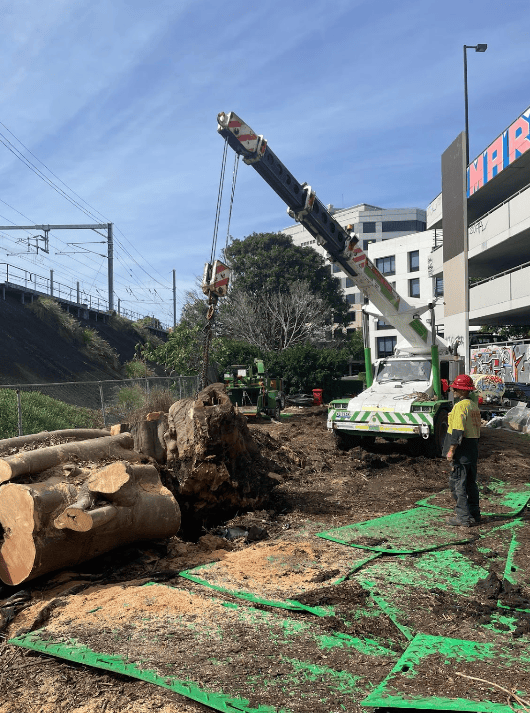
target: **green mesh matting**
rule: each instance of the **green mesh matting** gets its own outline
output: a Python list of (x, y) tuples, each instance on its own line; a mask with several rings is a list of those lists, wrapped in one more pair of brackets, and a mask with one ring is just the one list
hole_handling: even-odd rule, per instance
[(446, 545), (470, 541), (478, 536), (476, 529), (452, 527), (445, 522), (447, 514), (439, 509), (426, 507), (419, 507), (413, 509), (319, 533), (318, 536), (332, 541), (359, 548), (392, 554), (403, 554), (430, 551)]
[[(228, 604), (212, 596), (207, 599), (188, 591), (159, 585), (146, 587), (91, 590), (84, 596), (75, 596), (77, 614), (67, 606), (53, 610), (50, 620), (44, 628), (21, 637), (10, 639), (9, 643), (99, 668), (110, 670), (159, 685), (220, 711), (231, 711), (303, 713), (326, 713), (331, 710), (351, 710), (383, 677), (400, 655), (369, 640), (362, 640), (331, 631), (314, 618), (304, 621), (286, 618), (275, 612)], [(140, 608), (137, 597), (144, 596), (144, 602)]]
[[(511, 570), (511, 560), (518, 531), (524, 526), (521, 520), (515, 520), (491, 530), (476, 542), (422, 553), (421, 555), (401, 555), (388, 557), (369, 563), (352, 577), (361, 584), (408, 639), (419, 633), (451, 636), (457, 627), (462, 637), (476, 638), (476, 631), (482, 631), (482, 635), (490, 638), (514, 633), (522, 623), (517, 611), (523, 611), (510, 602), (510, 607), (502, 604), (502, 595), (489, 600), (486, 593), (479, 585), (494, 571), (499, 581), (507, 578), (506, 570)], [(528, 569), (518, 571), (520, 580), (528, 582)], [(498, 611), (497, 607), (517, 610), (516, 612)]]
[(530, 692), (530, 652), (527, 644), (512, 643), (509, 647), (504, 643), (495, 644), (425, 635), (417, 635), (384, 681), (361, 702), (362, 706), (438, 710), (473, 711), (485, 713), (508, 713), (522, 709), (515, 701), (511, 700), (512, 708), (507, 704), (507, 694), (490, 685), (459, 676), (461, 674), (495, 683), (510, 691), (514, 690), (522, 699), (527, 699)]
[[(487, 484), (478, 483), (479, 488), (481, 509), (484, 516), (497, 516), (512, 517), (521, 513), (530, 499), (530, 484), (513, 485), (494, 479)], [(454, 504), (449, 488), (417, 502), (416, 505), (420, 506), (438, 508), (452, 511)]]
[[(296, 597), (321, 588), (343, 582), (367, 563), (380, 556), (379, 552), (367, 557), (365, 553), (358, 554), (330, 542), (324, 543), (317, 540), (314, 550), (309, 542), (305, 546), (295, 542), (283, 543), (261, 543), (253, 548), (231, 554), (222, 560), (200, 566), (181, 572), (180, 576), (196, 583), (250, 602), (295, 611), (305, 611), (320, 616), (332, 616), (335, 609), (331, 606), (309, 606), (296, 601)], [(249, 566), (238, 566), (237, 556), (244, 554), (245, 561), (254, 556), (255, 567)], [(296, 578), (293, 582), (292, 575)]]
[[(421, 557), (399, 555), (378, 560), (354, 575), (354, 579), (370, 592), (375, 601), (410, 641), (418, 632), (443, 634), (449, 632), (463, 619), (458, 612), (467, 607), (466, 599), (473, 598), (476, 584), (488, 575), (488, 571), (475, 563), (468, 557), (452, 549), (424, 552)], [(481, 618), (479, 613), (467, 623), (466, 631), (470, 634), (477, 625), (476, 620)], [(432, 632), (424, 629), (432, 625)], [(441, 610), (445, 610), (445, 616), (441, 616)], [(492, 624), (490, 615), (487, 623)]]

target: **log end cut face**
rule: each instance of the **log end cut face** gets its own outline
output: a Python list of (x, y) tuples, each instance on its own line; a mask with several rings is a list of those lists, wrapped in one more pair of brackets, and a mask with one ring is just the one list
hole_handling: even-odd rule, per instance
[(36, 548), (33, 537), (36, 522), (35, 511), (35, 499), (27, 487), (9, 483), (0, 488), (2, 499), (0, 509), (0, 519), (4, 533), (3, 541), (0, 551), (0, 578), (4, 583), (14, 586), (24, 581), (30, 574), (34, 566), (36, 555)]

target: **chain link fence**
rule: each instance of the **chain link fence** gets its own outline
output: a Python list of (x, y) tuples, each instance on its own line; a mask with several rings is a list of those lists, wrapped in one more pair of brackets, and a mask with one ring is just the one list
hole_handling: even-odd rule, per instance
[[(50, 413), (50, 423), (52, 413), (60, 412), (62, 403), (64, 415), (72, 413), (73, 422), (66, 428), (86, 425), (69, 406), (90, 410), (84, 414), (87, 419), (92, 414), (93, 426), (108, 427), (116, 423), (127, 421), (129, 415), (147, 404), (161, 402), (167, 403), (168, 397), (174, 401), (184, 398), (194, 397), (199, 392), (199, 376), (174, 376), (172, 377), (151, 377), (116, 380), (65, 382), (42, 384), (28, 384), (0, 385), (0, 438), (34, 433), (38, 430), (58, 430), (42, 424), (41, 419), (45, 418), (46, 412)], [(38, 399), (39, 394), (54, 400), (43, 404)], [(34, 393), (35, 397), (27, 396)]]

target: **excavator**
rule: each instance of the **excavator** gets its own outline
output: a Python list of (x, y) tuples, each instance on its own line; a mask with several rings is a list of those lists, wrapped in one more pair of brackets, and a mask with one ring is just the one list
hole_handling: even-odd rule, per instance
[[(368, 445), (379, 436), (387, 440), (408, 439), (414, 450), (418, 447), (432, 457), (440, 454), (447, 428), (448, 413), (453, 406), (444, 387), (465, 369), (463, 358), (457, 354), (457, 347), (448, 345), (436, 335), (434, 319), (434, 303), (421, 308), (410, 305), (400, 296), (366, 255), (352, 229), (339, 224), (319, 199), (309, 184), (299, 182), (274, 153), (263, 136), (256, 134), (237, 114), (221, 112), (218, 116), (218, 132), (232, 149), (243, 158), (243, 162), (251, 166), (286, 204), (289, 216), (301, 224), (325, 250), (331, 262), (349, 277), (381, 314), (398, 332), (402, 338), (391, 357), (376, 360), (373, 369), (367, 333), (368, 317), (363, 315), (363, 330), (367, 388), (354, 398), (333, 400), (329, 405), (327, 425), (341, 447)], [(429, 310), (431, 317), (431, 330), (419, 317)]]

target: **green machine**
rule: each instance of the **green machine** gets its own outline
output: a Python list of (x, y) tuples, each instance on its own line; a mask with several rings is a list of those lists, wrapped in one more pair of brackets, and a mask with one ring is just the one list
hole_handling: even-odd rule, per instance
[(239, 412), (247, 416), (254, 416), (265, 415), (279, 419), (281, 410), (285, 407), (285, 398), (282, 379), (278, 378), (271, 378), (266, 371), (263, 360), (255, 359), (252, 365), (234, 365), (230, 367), (230, 371), (224, 375), (224, 380), (230, 400), (238, 407)]

